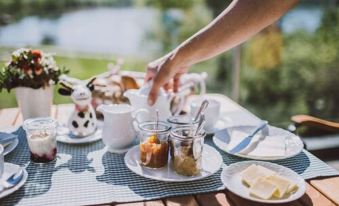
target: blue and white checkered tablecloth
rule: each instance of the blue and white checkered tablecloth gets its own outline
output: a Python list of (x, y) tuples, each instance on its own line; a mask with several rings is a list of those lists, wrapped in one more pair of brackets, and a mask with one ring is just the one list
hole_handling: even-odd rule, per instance
[[(70, 145), (58, 143), (58, 158), (56, 162), (41, 165), (35, 164), (31, 164), (26, 168), (29, 174), (26, 184), (19, 190), (5, 198), (0, 200), (0, 205), (32, 205), (36, 206), (41, 205), (84, 205), (117, 202), (124, 202), (148, 200), (163, 198), (172, 196), (196, 194), (223, 190), (224, 187), (220, 179), (221, 169), (215, 174), (207, 178), (197, 181), (184, 183), (170, 183), (157, 181), (144, 178), (137, 175), (130, 171), (124, 164), (124, 155), (108, 153), (104, 147), (103, 143), (100, 141), (95, 143), (82, 145)], [(273, 161), (277, 163), (290, 168), (300, 174), (303, 178), (308, 179), (321, 176), (328, 176), (339, 175), (338, 172), (308, 152), (304, 151), (296, 156), (285, 160)], [(19, 136), (20, 142), (18, 146), (12, 153), (5, 157), (5, 161), (21, 165), (26, 164), (29, 160), (29, 152), (24, 131), (21, 128), (16, 132)], [(246, 159), (235, 157), (227, 154), (219, 150), (223, 158), (224, 164), (228, 165), (235, 162), (246, 160)], [(206, 143), (213, 146), (211, 138), (207, 137)]]

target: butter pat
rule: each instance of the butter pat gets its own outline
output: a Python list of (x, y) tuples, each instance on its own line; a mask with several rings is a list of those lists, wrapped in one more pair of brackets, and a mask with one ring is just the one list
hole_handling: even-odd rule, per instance
[(252, 186), (258, 178), (272, 176), (276, 174), (277, 173), (273, 171), (259, 165), (254, 165), (254, 164), (246, 168), (242, 173), (242, 181), (249, 186)]
[(258, 178), (251, 187), (250, 190), (250, 194), (252, 195), (266, 200), (271, 198), (278, 190), (277, 186), (272, 183), (265, 178)]
[(273, 194), (274, 197), (281, 198), (286, 194), (288, 190), (291, 183), (291, 181), (283, 177), (278, 175), (273, 175), (275, 176), (270, 176), (265, 179), (267, 180), (273, 184), (277, 187), (277, 191)]
[(298, 185), (295, 183), (291, 181), (290, 180), (290, 184), (286, 192), (289, 193), (296, 192), (294, 191), (298, 190)]

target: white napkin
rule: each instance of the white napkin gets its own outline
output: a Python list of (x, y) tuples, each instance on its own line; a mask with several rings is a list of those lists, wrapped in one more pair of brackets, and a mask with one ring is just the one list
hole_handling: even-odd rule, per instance
[(258, 141), (257, 143), (252, 141), (248, 147), (252, 147), (253, 148), (247, 150), (247, 147), (243, 152), (242, 150), (241, 154), (245, 154), (250, 156), (263, 157), (282, 157), (286, 155), (285, 152), (285, 136), (267, 136), (262, 140)]
[[(263, 136), (263, 135), (259, 133), (253, 137), (251, 142), (245, 149), (240, 152), (240, 154), (244, 154), (249, 156), (264, 157), (280, 157), (285, 156), (285, 136), (279, 135), (273, 135)], [(234, 148), (237, 145), (245, 138), (250, 134), (246, 131), (234, 130), (230, 136), (231, 136), (230, 141), (227, 147), (230, 150)]]

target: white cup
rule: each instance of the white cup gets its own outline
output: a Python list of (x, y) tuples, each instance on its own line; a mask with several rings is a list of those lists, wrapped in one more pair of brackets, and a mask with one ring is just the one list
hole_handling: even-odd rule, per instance
[(220, 110), (220, 102), (216, 100), (207, 98), (200, 98), (193, 100), (190, 105), (190, 107), (191, 115), (194, 116), (196, 115), (201, 105), (201, 104), (204, 100), (208, 100), (209, 103), (204, 113), (206, 121), (204, 128), (206, 132), (212, 132), (214, 131), (214, 127), (219, 118)]
[(4, 146), (3, 148), (2, 144), (0, 144), (0, 179), (2, 178), (4, 171)]
[(127, 151), (132, 143), (136, 137), (135, 124), (138, 123), (137, 119), (143, 112), (148, 112), (143, 109), (135, 110), (135, 108), (129, 105), (125, 104), (113, 104), (109, 105), (99, 105), (97, 109), (100, 112), (104, 115), (104, 122), (102, 134), (102, 139), (104, 144), (106, 145), (109, 152), (118, 153), (123, 153)]

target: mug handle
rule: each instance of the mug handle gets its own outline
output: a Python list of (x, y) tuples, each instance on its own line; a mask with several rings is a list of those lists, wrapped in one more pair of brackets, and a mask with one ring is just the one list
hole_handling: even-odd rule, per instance
[(145, 109), (141, 108), (142, 109), (138, 109), (131, 114), (133, 119), (133, 126), (135, 130), (135, 131), (139, 132), (140, 131), (138, 127), (138, 126), (141, 122), (138, 119), (139, 116), (143, 113), (149, 114), (149, 111)]

